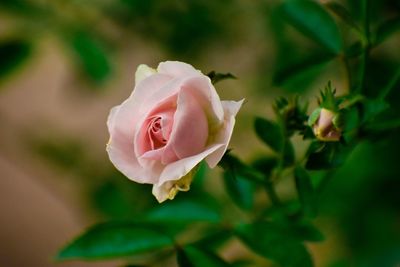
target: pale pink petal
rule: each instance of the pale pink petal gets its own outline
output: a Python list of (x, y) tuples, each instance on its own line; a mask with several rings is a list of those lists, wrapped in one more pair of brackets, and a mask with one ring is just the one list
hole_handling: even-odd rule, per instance
[(186, 77), (189, 76), (198, 75), (202, 75), (200, 71), (197, 70), (190, 65), (189, 64), (177, 61), (168, 61), (164, 62), (161, 62), (158, 66), (157, 70), (159, 73), (168, 75), (174, 78)]
[(164, 116), (161, 116), (161, 121), (162, 133), (163, 137), (165, 140), (169, 140), (170, 138), (170, 134), (171, 134), (174, 121), (173, 114), (169, 113)]
[(152, 188), (152, 193), (156, 198), (159, 203), (161, 203), (170, 198), (169, 197), (169, 196), (171, 188), (174, 186), (175, 181), (169, 181), (160, 186), (154, 184)]
[(107, 126), (110, 132), (111, 132), (111, 129), (114, 129), (115, 119), (115, 117), (120, 107), (120, 105), (113, 107), (110, 111), (109, 115), (108, 116), (107, 122)]
[(134, 129), (138, 121), (143, 118), (143, 114), (140, 114), (139, 107), (144, 103), (144, 99), (148, 99), (153, 94), (161, 89), (167, 83), (172, 79), (164, 75), (156, 74), (152, 76), (145, 79), (136, 86), (131, 96), (127, 99), (120, 105), (118, 109), (113, 109), (110, 115), (113, 115), (108, 119), (110, 120), (108, 124), (111, 137), (116, 129), (123, 133), (127, 136), (132, 136), (129, 138), (133, 138)]
[[(169, 80), (166, 84), (158, 90), (153, 91), (153, 93), (149, 95), (145, 98), (138, 99), (138, 105), (136, 109), (138, 109), (142, 115), (142, 116), (147, 117), (150, 112), (153, 112), (154, 108), (156, 108), (162, 103), (168, 99), (172, 97), (178, 93), (181, 87), (181, 86), (185, 79), (180, 79), (176, 78), (178, 79), (173, 79)], [(143, 83), (147, 81), (146, 78)]]
[(153, 194), (155, 195), (159, 202), (166, 200), (168, 196), (169, 190), (174, 183), (172, 182), (178, 180), (186, 175), (198, 164), (206, 157), (224, 145), (220, 144), (215, 145), (211, 146), (206, 149), (202, 152), (196, 155), (176, 161), (166, 166), (162, 172), (158, 183), (153, 185)]
[(154, 69), (144, 64), (140, 64), (142, 65), (139, 65), (136, 71), (135, 76), (135, 83), (136, 85), (143, 80), (148, 77), (158, 72)]
[[(194, 155), (204, 150), (208, 136), (208, 125), (206, 115), (197, 101), (191, 93), (191, 91), (186, 88), (182, 88), (178, 96), (177, 110), (174, 116), (174, 122), (170, 138), (165, 148), (165, 152), (170, 153), (171, 149), (174, 153), (180, 159)], [(170, 158), (167, 153), (167, 157), (163, 156), (162, 160), (163, 164), (167, 164), (171, 162)], [(177, 159), (173, 159), (174, 162)]]
[(210, 168), (214, 168), (222, 158), (228, 146), (233, 130), (235, 123), (235, 117), (241, 106), (244, 100), (236, 102), (237, 101), (222, 101), (222, 105), (224, 109), (225, 114), (224, 115), (224, 123), (219, 131), (216, 136), (214, 142), (218, 144), (224, 144), (221, 147), (208, 156), (207, 155), (206, 161)]
[(127, 138), (121, 132), (115, 131), (109, 142), (106, 147), (110, 160), (118, 170), (130, 179), (139, 183), (151, 183), (149, 184), (157, 183), (161, 170), (159, 167), (155, 168), (143, 169), (139, 164), (134, 154), (133, 143)]
[(212, 128), (214, 125), (218, 125), (223, 122), (224, 111), (219, 97), (215, 89), (210, 80), (207, 76), (201, 75), (202, 76), (197, 76), (189, 77), (183, 82), (182, 87), (190, 91), (193, 96), (202, 107), (206, 114), (209, 120), (209, 124)]
[(135, 155), (134, 140), (136, 133), (135, 127), (142, 120), (143, 116), (139, 110), (139, 107), (144, 103), (142, 98), (148, 98), (158, 90), (158, 91), (167, 83), (171, 80), (168, 76), (156, 74), (141, 81), (136, 87), (131, 96), (120, 105), (111, 110), (107, 123), (110, 135), (110, 140), (107, 149), (110, 159), (117, 169), (118, 169), (129, 178), (140, 183), (153, 183), (158, 181), (159, 168), (149, 168), (145, 170), (141, 167)]
[(163, 152), (165, 148), (163, 147), (158, 149), (152, 150), (150, 150), (141, 155), (138, 159), (142, 166), (143, 166), (146, 164), (147, 160), (154, 160), (161, 161), (161, 159)]
[[(148, 132), (149, 123), (156, 117), (160, 117), (163, 120), (167, 120), (171, 124), (173, 124), (173, 118), (176, 108), (177, 96), (176, 94), (166, 98), (161, 101), (156, 105), (152, 107), (148, 114), (144, 114), (142, 119), (137, 122), (136, 127), (136, 135), (134, 136), (135, 152), (136, 157), (140, 158), (143, 154), (151, 149), (153, 149), (150, 144), (152, 140), (149, 139)], [(173, 126), (172, 125), (166, 126), (170, 128)], [(139, 159), (140, 164), (144, 163)]]
[(336, 114), (333, 112), (324, 108), (322, 108), (319, 116), (317, 126), (318, 124), (318, 128), (322, 129), (326, 129), (332, 126), (333, 123), (332, 122), (333, 119)]

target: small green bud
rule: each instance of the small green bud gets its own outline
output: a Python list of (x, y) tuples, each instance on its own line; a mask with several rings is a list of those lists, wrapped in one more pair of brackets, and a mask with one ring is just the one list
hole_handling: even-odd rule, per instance
[(341, 137), (342, 131), (341, 127), (342, 123), (342, 119), (339, 113), (336, 113), (330, 110), (323, 108), (318, 108), (310, 115), (308, 123), (310, 127), (312, 127), (314, 133), (317, 139), (321, 140), (326, 142), (339, 141)]

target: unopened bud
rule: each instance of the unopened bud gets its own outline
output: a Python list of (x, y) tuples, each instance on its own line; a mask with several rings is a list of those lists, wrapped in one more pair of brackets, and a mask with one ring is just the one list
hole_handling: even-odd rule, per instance
[(339, 141), (342, 131), (340, 127), (340, 114), (334, 112), (330, 110), (323, 108), (319, 108), (313, 112), (310, 116), (308, 123), (310, 127), (312, 127), (314, 133), (317, 139), (324, 141)]

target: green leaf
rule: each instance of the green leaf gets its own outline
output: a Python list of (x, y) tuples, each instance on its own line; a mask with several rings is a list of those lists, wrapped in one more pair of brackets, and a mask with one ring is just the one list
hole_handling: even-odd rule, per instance
[(388, 109), (389, 105), (386, 101), (378, 99), (365, 99), (362, 104), (362, 113), (361, 111), (363, 123), (371, 120), (375, 117), (380, 113)]
[(287, 234), (288, 234), (300, 241), (319, 242), (324, 240), (324, 236), (323, 235), (316, 227), (309, 223), (303, 222), (299, 223), (287, 226), (287, 230), (285, 230)]
[(307, 160), (306, 165), (306, 169), (311, 170), (317, 170), (337, 168), (343, 164), (348, 154), (351, 150), (351, 147), (343, 147), (340, 143), (336, 142), (337, 143), (325, 143), (322, 149), (316, 152), (310, 154)]
[(83, 32), (79, 32), (74, 35), (71, 41), (71, 45), (76, 54), (79, 61), (84, 72), (94, 81), (98, 82), (102, 82), (110, 75), (111, 71), (111, 67), (105, 50), (100, 42), (94, 38), (88, 33)]
[(267, 229), (273, 228), (272, 232), (273, 231), (277, 231), (285, 234), (289, 237), (301, 242), (305, 241), (314, 242), (319, 242), (324, 240), (324, 236), (317, 228), (307, 221), (306, 222), (302, 216), (301, 209), (299, 202), (295, 201), (286, 202), (279, 206), (272, 206), (268, 208), (265, 212), (263, 216), (273, 221), (274, 222), (268, 222)]
[(284, 142), (284, 134), (282, 129), (278, 124), (264, 118), (256, 117), (254, 125), (256, 133), (261, 140), (266, 144), (271, 147), (274, 151), (280, 153), (282, 150)]
[[(292, 80), (296, 81), (296, 77), (307, 76), (307, 73), (315, 71), (312, 70), (320, 68), (336, 57), (330, 53), (319, 53), (317, 54), (312, 54), (307, 56), (307, 57), (297, 61), (288, 63), (282, 66), (278, 67), (276, 71), (273, 76), (273, 84), (277, 86), (282, 86), (286, 84), (289, 84)], [(300, 88), (296, 91), (302, 91), (302, 88)]]
[(126, 196), (125, 192), (121, 188), (114, 180), (103, 182), (99, 187), (94, 189), (92, 197), (93, 204), (95, 208), (107, 216), (114, 218), (127, 218), (132, 215), (133, 210), (132, 205), (134, 202), (129, 200)]
[(380, 44), (393, 35), (400, 32), (400, 16), (398, 16), (382, 23), (383, 24), (379, 25), (376, 31), (376, 37), (375, 35), (374, 45), (376, 45)]
[(245, 209), (251, 209), (253, 206), (254, 198), (255, 184), (251, 181), (240, 176), (240, 174), (237, 174), (231, 169), (224, 172), (224, 177), (223, 175), (225, 187), (228, 193), (231, 198), (240, 208)]
[(291, 200), (293, 201), (287, 201), (280, 204), (282, 205), (277, 205), (271, 206), (266, 209), (265, 210), (262, 217), (265, 218), (273, 220), (271, 221), (282, 222), (287, 223), (288, 220), (291, 220), (296, 221), (301, 218), (301, 206), (299, 202), (297, 201)]
[(4, 76), (8, 74), (24, 63), (29, 56), (31, 52), (31, 46), (28, 42), (21, 40), (9, 40), (0, 42), (0, 77)]
[(371, 124), (367, 126), (367, 130), (373, 131), (377, 131), (382, 132), (394, 130), (399, 128), (400, 126), (400, 119), (395, 119), (391, 120), (387, 120), (387, 121), (371, 123)]
[(305, 215), (310, 217), (314, 217), (316, 213), (316, 200), (313, 186), (311, 182), (310, 176), (308, 175), (307, 171), (302, 168), (303, 167), (297, 166), (299, 167), (296, 167), (294, 172), (296, 188), (299, 196), (300, 201), (302, 205), (303, 211)]
[(364, 49), (363, 45), (361, 41), (357, 41), (353, 43), (352, 44), (345, 48), (345, 53), (346, 57), (350, 59), (353, 58), (360, 57), (358, 56), (362, 55)]
[(215, 84), (219, 82), (220, 81), (227, 79), (237, 79), (233, 74), (229, 73), (218, 73), (214, 71), (212, 71), (207, 74), (207, 75), (211, 80), (212, 84)]
[(258, 159), (253, 162), (252, 166), (260, 172), (267, 178), (268, 178), (271, 176), (273, 169), (277, 166), (278, 162), (277, 158), (275, 157), (263, 157)]
[(208, 203), (203, 201), (186, 200), (182, 201), (176, 200), (176, 201), (164, 203), (156, 207), (152, 210), (145, 216), (145, 221), (158, 222), (165, 224), (185, 223), (198, 222), (207, 222), (216, 223), (220, 221), (220, 214), (219, 210), (212, 205), (208, 205)]
[(265, 176), (254, 168), (251, 167), (242, 162), (240, 159), (233, 155), (228, 151), (228, 152), (226, 152), (221, 160), (218, 164), (220, 166), (226, 171), (231, 171), (235, 176), (238, 175), (243, 178), (256, 183), (264, 183)]
[(288, 0), (283, 5), (283, 10), (289, 23), (298, 30), (310, 38), (324, 47), (329, 51), (335, 54), (339, 54), (342, 49), (342, 40), (337, 26), (334, 20), (329, 14), (321, 5), (314, 1), (308, 0)]
[(331, 2), (326, 3), (325, 6), (337, 16), (344, 22), (349, 26), (361, 33), (362, 32), (356, 21), (355, 21), (353, 17), (347, 9), (342, 5), (340, 3), (331, 1)]
[(287, 167), (293, 165), (295, 162), (295, 153), (294, 148), (290, 140), (286, 140), (284, 150), (283, 159), (284, 167)]
[(183, 250), (179, 250), (177, 254), (177, 259), (179, 267), (206, 267), (204, 266), (211, 267), (226, 267), (231, 266), (218, 256), (216, 254), (194, 246), (188, 246), (183, 248)]
[(251, 249), (255, 252), (277, 263), (283, 267), (296, 267), (300, 266), (305, 267), (312, 267), (313, 265), (311, 257), (303, 244), (292, 237), (279, 226), (266, 222), (257, 222), (259, 223), (241, 225), (236, 229), (236, 233), (241, 240)]
[(79, 175), (82, 174), (84, 168), (86, 167), (88, 159), (84, 153), (83, 145), (76, 140), (72, 139), (64, 138), (59, 135), (58, 134), (56, 139), (54, 136), (48, 136), (39, 138), (34, 136), (31, 140), (31, 145), (34, 152), (38, 154), (50, 163), (58, 167), (68, 171), (73, 172)]
[(232, 237), (233, 234), (231, 229), (227, 228), (228, 229), (218, 229), (214, 231), (212, 230), (207, 230), (207, 234), (193, 244), (194, 245), (198, 247), (202, 247), (206, 249), (212, 249), (214, 250), (218, 248), (228, 240)]
[(93, 260), (111, 258), (115, 258), (143, 253), (167, 247), (173, 245), (173, 241), (169, 237), (158, 231), (147, 226), (126, 222), (110, 222), (96, 225), (81, 235), (60, 251), (57, 257), (58, 260), (75, 259)]

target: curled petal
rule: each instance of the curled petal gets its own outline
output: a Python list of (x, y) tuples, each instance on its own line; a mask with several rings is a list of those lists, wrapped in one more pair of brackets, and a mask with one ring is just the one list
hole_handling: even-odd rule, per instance
[(191, 77), (187, 78), (182, 85), (182, 87), (189, 91), (201, 106), (206, 114), (210, 124), (211, 128), (216, 125), (220, 125), (222, 123), (224, 116), (224, 112), (221, 101), (215, 89), (210, 80), (207, 76), (201, 75)]
[(136, 85), (143, 80), (148, 77), (158, 72), (156, 70), (144, 64), (140, 64), (142, 65), (139, 65), (136, 71), (135, 76), (135, 83)]
[(106, 149), (108, 153), (110, 160), (117, 168), (122, 173), (130, 179), (136, 182), (141, 183), (148, 183), (153, 184), (158, 182), (158, 179), (162, 169), (160, 166), (149, 166), (149, 168), (145, 169), (141, 166), (136, 158), (132, 156), (134, 153), (132, 142), (129, 142), (129, 139), (124, 137), (123, 133), (116, 131), (112, 137), (107, 145)]
[(222, 101), (222, 105), (224, 109), (224, 123), (215, 137), (214, 143), (223, 144), (221, 147), (207, 157), (206, 160), (210, 168), (214, 168), (222, 158), (228, 146), (233, 130), (235, 123), (235, 117), (241, 106), (244, 100), (236, 102), (237, 101)]
[(195, 76), (202, 75), (200, 71), (195, 69), (190, 65), (186, 63), (175, 61), (167, 61), (159, 64), (157, 70), (159, 73), (168, 75), (175, 78), (179, 78), (191, 76)]
[(171, 190), (178, 180), (185, 176), (207, 156), (215, 151), (219, 148), (223, 146), (223, 144), (217, 144), (207, 148), (203, 152), (193, 156), (179, 160), (170, 164), (166, 166), (162, 172), (158, 183), (153, 186), (153, 193), (160, 203), (169, 198), (170, 192)]
[[(207, 119), (204, 112), (194, 96), (193, 96), (189, 90), (182, 88), (179, 94), (177, 109), (174, 118), (174, 123), (170, 138), (165, 149), (168, 151), (172, 149), (179, 159), (194, 155), (204, 150), (208, 136), (208, 128)], [(171, 162), (168, 157), (163, 157), (162, 162), (163, 164), (167, 164)]]

